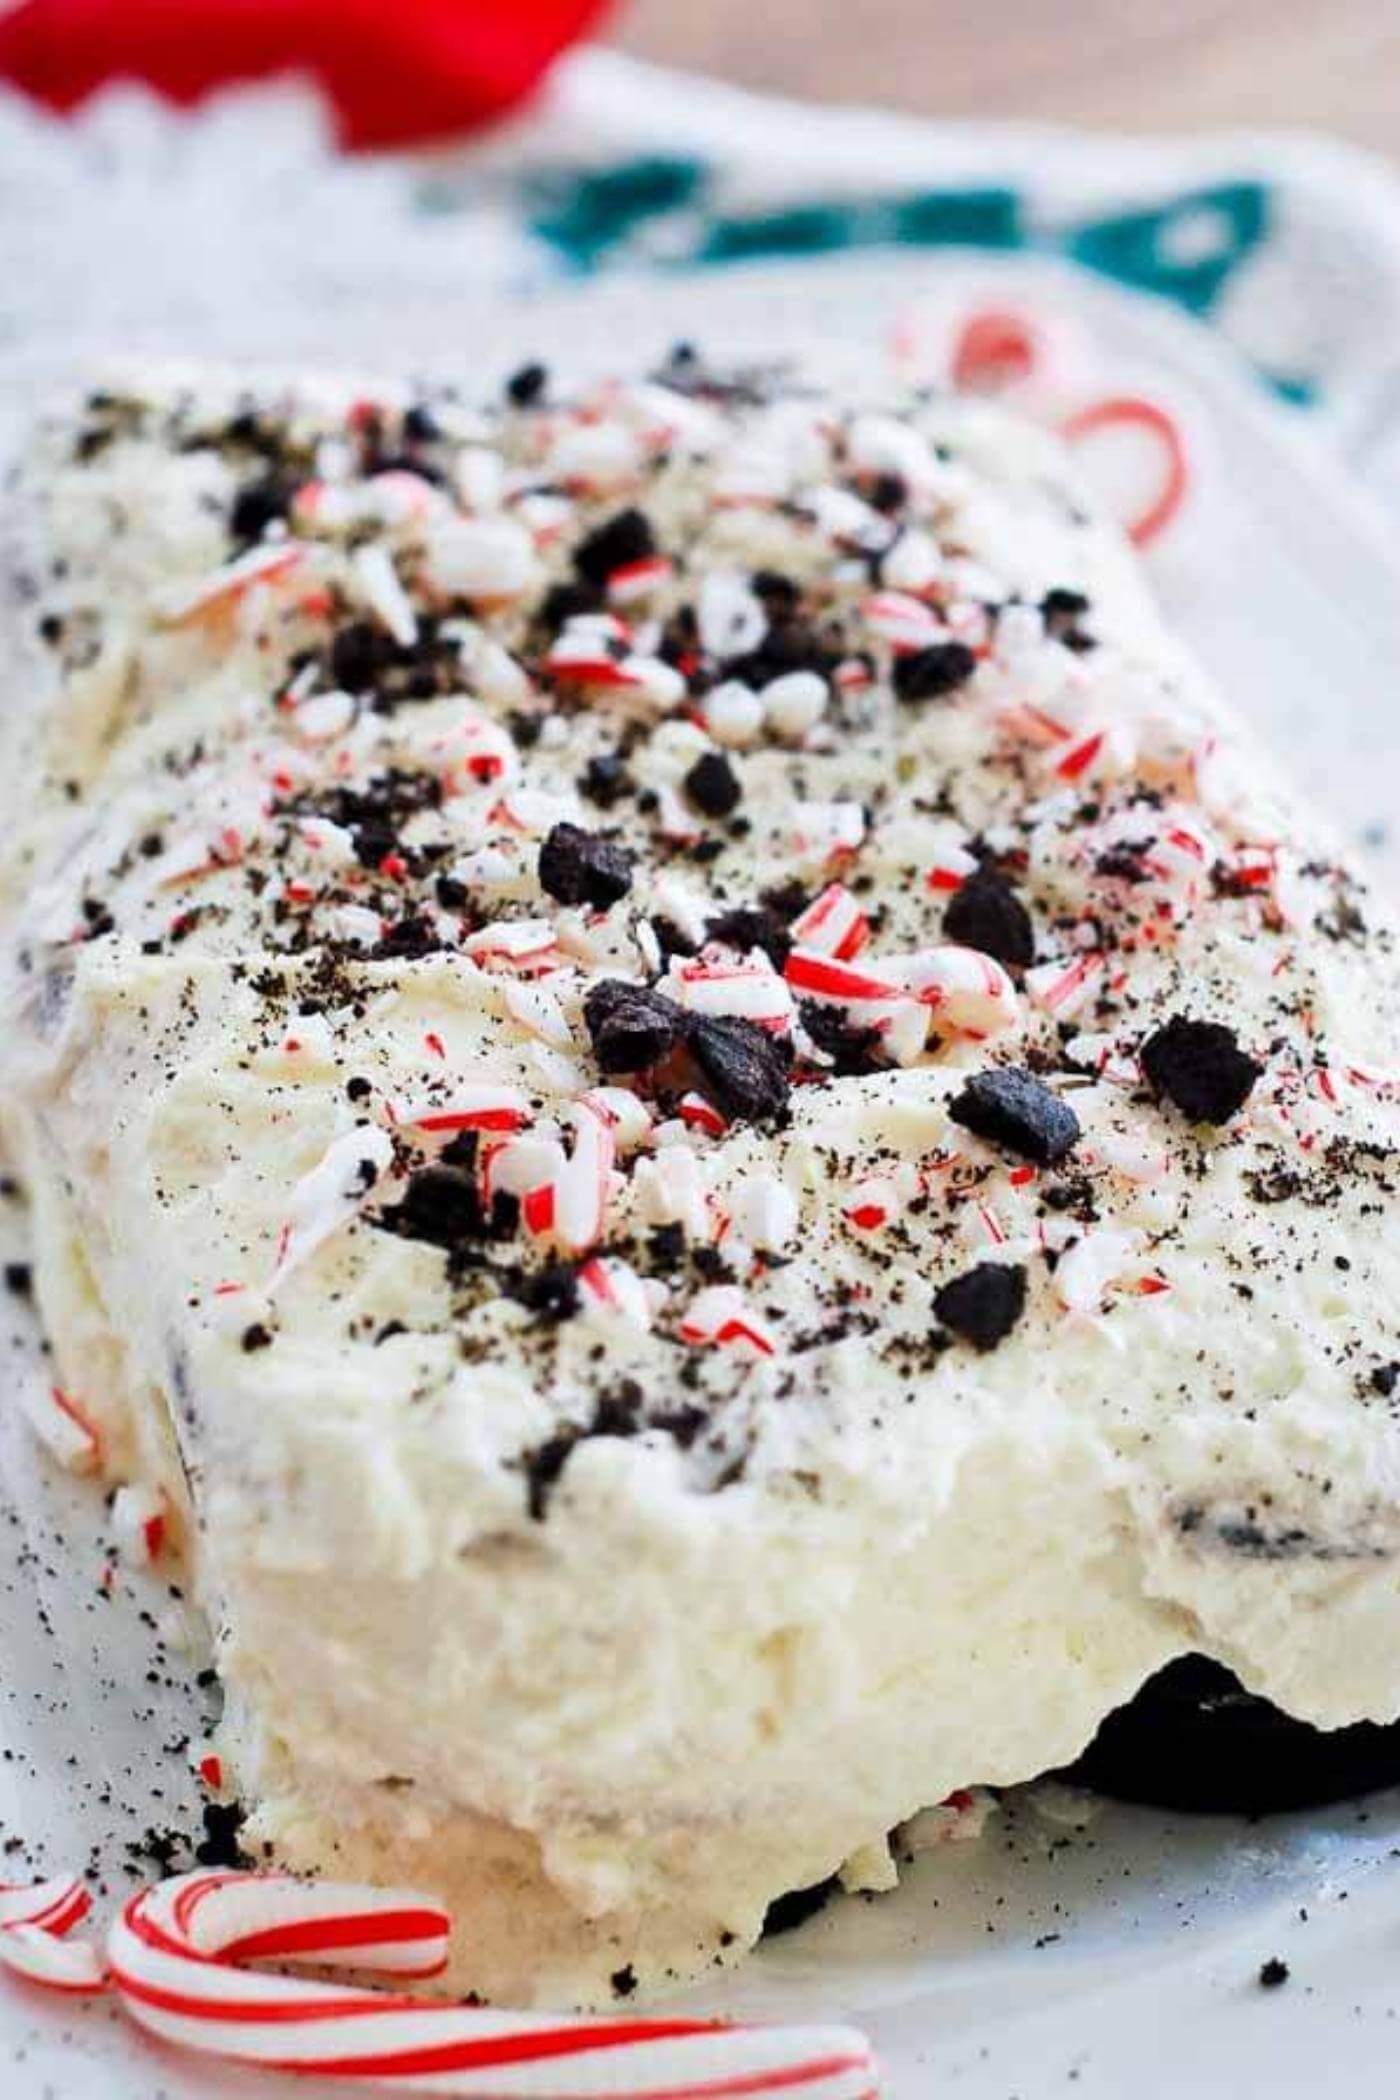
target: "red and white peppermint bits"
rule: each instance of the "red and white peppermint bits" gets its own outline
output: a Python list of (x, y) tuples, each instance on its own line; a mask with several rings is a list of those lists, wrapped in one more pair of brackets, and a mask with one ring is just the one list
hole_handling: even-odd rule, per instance
[(553, 1177), (550, 1229), (556, 1241), (565, 1251), (576, 1254), (587, 1252), (602, 1237), (616, 1145), (611, 1124), (582, 1100), (564, 1112), (574, 1131), (573, 1148), (564, 1166)]
[(168, 1529), (168, 1511), (165, 1498), (160, 1488), (148, 1483), (134, 1483), (119, 1487), (113, 1497), (111, 1511), (113, 1533), (124, 1560), (137, 1565), (150, 1565), (159, 1558), (165, 1546)]
[(289, 577), (305, 560), (307, 550), (299, 543), (282, 541), (260, 546), (191, 583), (172, 585), (157, 595), (154, 608), (159, 619), (174, 626), (235, 604), (255, 585), (273, 583)]
[(650, 1329), (653, 1313), (653, 1288), (664, 1297), (664, 1286), (652, 1286), (629, 1264), (617, 1257), (593, 1256), (578, 1269), (576, 1279), (585, 1313), (603, 1319), (620, 1318), (643, 1330)]
[(947, 631), (942, 621), (928, 604), (904, 591), (886, 590), (874, 594), (863, 602), (860, 612), (871, 634), (888, 645), (895, 655), (911, 653), (947, 638)]
[(108, 1947), (113, 1987), (130, 2018), (165, 2041), (207, 2055), (275, 2069), (485, 2100), (714, 2100), (717, 2095), (803, 2094), (805, 2100), (866, 2100), (878, 2089), (878, 2072), (867, 2040), (849, 2027), (749, 2028), (676, 2018), (587, 2018), (511, 2012), (238, 1969), (233, 1962), (260, 1958), (369, 1966), (410, 1974), (430, 1974), (445, 1950), (448, 1919), (429, 1899), (374, 1889), (303, 1883), (284, 1876), (196, 1873), (171, 1880), (131, 1898), (112, 1927)]
[(788, 983), (801, 997), (846, 1006), (855, 1025), (876, 1029), (888, 1054), (897, 1063), (911, 1062), (925, 1047), (930, 1015), (939, 1031), (981, 1040), (1002, 1033), (1020, 1018), (1020, 1001), (1010, 977), (998, 962), (977, 950), (952, 945), (870, 962), (858, 968), (805, 947), (793, 948), (784, 967)]
[(1106, 969), (1106, 958), (1098, 951), (1087, 951), (1079, 956), (1052, 961), (1035, 967), (1025, 973), (1024, 983), (1027, 994), (1035, 1006), (1057, 1020), (1069, 1020), (1096, 996)]
[(1014, 984), (1001, 964), (982, 951), (953, 944), (919, 952), (886, 965), (891, 975), (931, 1009), (937, 1028), (981, 1040), (1000, 1033), (1015, 1024), (1021, 1009)]
[(761, 1356), (774, 1356), (778, 1346), (766, 1324), (737, 1286), (715, 1284), (696, 1293), (677, 1330), (682, 1340), (701, 1346), (737, 1346), (749, 1349)]
[(280, 1232), (272, 1286), (277, 1287), (321, 1246), (355, 1218), (366, 1205), (394, 1161), (394, 1146), (388, 1132), (370, 1125), (357, 1125), (335, 1138), (318, 1164), (292, 1190), (287, 1219)]
[(868, 942), (870, 935), (869, 921), (858, 901), (842, 883), (832, 883), (792, 922), (791, 931), (794, 942), (816, 953), (830, 956), (840, 961), (851, 961)]
[(415, 1129), (427, 1134), (454, 1134), (466, 1131), (494, 1133), (513, 1133), (523, 1128), (531, 1116), (528, 1098), (517, 1088), (506, 1084), (478, 1083), (460, 1086), (438, 1102), (401, 1105), (393, 1117), (398, 1126)]
[(744, 1018), (774, 1033), (784, 1033), (790, 1024), (794, 1006), (788, 985), (766, 956), (759, 954), (737, 961), (724, 959), (713, 950), (696, 958), (674, 961), (663, 989), (690, 1013)]
[(863, 1179), (852, 1186), (840, 1206), (843, 1218), (850, 1227), (860, 1233), (880, 1231), (895, 1221), (903, 1208), (903, 1199), (895, 1180), (888, 1176), (871, 1176)]
[(492, 921), (463, 939), (461, 951), (484, 969), (514, 970), (525, 974), (536, 973), (556, 967), (560, 961), (557, 943), (557, 929), (550, 920), (532, 919)]
[(16, 1389), (20, 1406), (38, 1437), (58, 1463), (73, 1473), (91, 1472), (99, 1463), (101, 1448), (98, 1427), (83, 1405), (65, 1388), (27, 1375)]

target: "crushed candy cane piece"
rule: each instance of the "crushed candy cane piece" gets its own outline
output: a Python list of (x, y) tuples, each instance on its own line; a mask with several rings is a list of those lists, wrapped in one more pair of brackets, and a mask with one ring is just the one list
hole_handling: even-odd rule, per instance
[(1123, 527), (1132, 543), (1142, 548), (1158, 538), (1182, 508), (1189, 487), (1189, 463), (1181, 426), (1162, 406), (1138, 396), (1122, 396), (1103, 399), (1077, 411), (1062, 427), (1063, 438), (1079, 452), (1109, 433), (1132, 433), (1140, 443), (1144, 438), (1156, 456), (1147, 493), (1124, 507)]
[(158, 619), (175, 626), (246, 594), (252, 586), (285, 579), (302, 565), (307, 551), (301, 544), (282, 541), (259, 546), (190, 584), (174, 584), (157, 592), (153, 603)]
[(61, 1386), (25, 1376), (16, 1388), (20, 1407), (51, 1455), (70, 1472), (85, 1473), (96, 1468), (102, 1451), (98, 1428), (79, 1401)]
[(410, 600), (399, 578), (387, 546), (376, 541), (357, 549), (352, 559), (358, 585), (365, 602), (395, 642), (402, 647), (411, 647), (418, 638), (418, 622)]
[(826, 713), (829, 695), (825, 680), (815, 671), (797, 670), (783, 674), (764, 685), (759, 696), (763, 720), (774, 735), (790, 742), (798, 742), (813, 729)]
[(619, 1317), (642, 1329), (647, 1329), (652, 1325), (653, 1307), (648, 1283), (629, 1264), (617, 1257), (595, 1257), (581, 1265), (576, 1278), (585, 1309), (595, 1314)]
[(438, 1101), (396, 1105), (393, 1119), (398, 1126), (417, 1129), (429, 1134), (450, 1133), (472, 1130), (483, 1132), (516, 1132), (530, 1120), (530, 1100), (521, 1090), (510, 1085), (486, 1082), (465, 1084)]
[(711, 1346), (746, 1346), (761, 1356), (774, 1356), (778, 1345), (761, 1317), (751, 1307), (742, 1291), (733, 1285), (712, 1285), (700, 1290), (692, 1300), (678, 1328), (681, 1339), (696, 1345)]
[(728, 1215), (725, 1238), (733, 1237), (759, 1253), (781, 1254), (791, 1246), (796, 1237), (799, 1218), (798, 1200), (787, 1184), (774, 1173), (746, 1174), (728, 1198)]
[(1097, 995), (1106, 967), (1106, 959), (1100, 952), (1090, 950), (1076, 957), (1057, 960), (1033, 967), (1024, 974), (1024, 988), (1033, 1005), (1058, 1020), (1069, 1020)]
[(876, 1231), (884, 1228), (897, 1219), (903, 1207), (899, 1189), (891, 1177), (873, 1176), (861, 1180), (850, 1189), (840, 1205), (841, 1213), (848, 1224), (860, 1232)]
[(648, 1225), (678, 1224), (689, 1238), (704, 1242), (714, 1237), (714, 1226), (704, 1168), (696, 1151), (689, 1144), (671, 1143), (659, 1145), (654, 1155), (639, 1160), (632, 1182), (642, 1221)]
[(582, 1100), (565, 1109), (564, 1115), (575, 1136), (567, 1163), (555, 1172), (552, 1185), (553, 1201), (549, 1229), (563, 1250), (575, 1254), (586, 1252), (602, 1236), (615, 1151), (611, 1126)]
[(727, 680), (718, 685), (705, 695), (701, 704), (705, 728), (715, 743), (730, 749), (747, 749), (758, 741), (765, 722), (765, 708), (758, 695), (748, 686), (737, 680)]
[(689, 1091), (681, 1099), (678, 1112), (683, 1123), (710, 1136), (722, 1136), (728, 1127), (727, 1119), (716, 1107), (701, 1094)]
[(1021, 1007), (1015, 985), (1001, 964), (982, 951), (950, 944), (892, 960), (882, 965), (898, 986), (909, 990), (930, 1009), (936, 1026), (979, 1039), (998, 1035), (1018, 1022)]
[(539, 565), (533, 538), (518, 519), (502, 515), (469, 517), (458, 515), (437, 520), (423, 538), (424, 569), (429, 587), (444, 597), (496, 604), (518, 598), (537, 580)]
[(591, 1088), (579, 1098), (610, 1125), (618, 1151), (633, 1151), (646, 1141), (653, 1125), (653, 1114), (646, 1102), (630, 1088), (614, 1085)]
[(793, 1002), (788, 983), (765, 956), (757, 954), (739, 961), (676, 959), (659, 989), (689, 1012), (743, 1018), (774, 1031), (784, 1031), (792, 1016)]
[(1095, 1315), (1101, 1310), (1104, 1294), (1140, 1256), (1144, 1241), (1141, 1232), (1105, 1226), (1088, 1229), (1061, 1254), (1054, 1276), (1055, 1294), (1067, 1311), (1082, 1315)]
[(150, 1565), (159, 1558), (166, 1541), (168, 1524), (167, 1505), (163, 1492), (156, 1486), (144, 1483), (133, 1483), (118, 1488), (113, 1497), (111, 1514), (114, 1535), (123, 1557), (140, 1565)]
[(866, 625), (872, 634), (889, 645), (896, 654), (914, 653), (947, 638), (947, 629), (938, 614), (922, 600), (900, 590), (883, 590), (866, 599), (860, 609)]
[(545, 1043), (566, 1052), (575, 1046), (573, 1031), (557, 996), (547, 985), (510, 982), (502, 990), (503, 1003), (513, 1019), (522, 1027)]
[(555, 926), (547, 919), (527, 919), (523, 920), (490, 922), (466, 937), (461, 944), (463, 953), (487, 967), (497, 964), (528, 966), (554, 956), (557, 948)]
[(805, 863), (820, 865), (857, 851), (865, 839), (867, 822), (865, 811), (859, 803), (843, 800), (824, 802), (798, 800), (793, 804), (790, 837), (793, 850)]
[(291, 1193), (286, 1222), (281, 1229), (271, 1289), (282, 1285), (313, 1253), (359, 1214), (394, 1161), (393, 1141), (386, 1131), (368, 1124), (351, 1127), (331, 1143), (320, 1162), (298, 1182)]
[(869, 920), (859, 902), (843, 884), (833, 882), (792, 922), (790, 930), (794, 942), (816, 953), (830, 956), (839, 961), (849, 961), (861, 951), (870, 938)]

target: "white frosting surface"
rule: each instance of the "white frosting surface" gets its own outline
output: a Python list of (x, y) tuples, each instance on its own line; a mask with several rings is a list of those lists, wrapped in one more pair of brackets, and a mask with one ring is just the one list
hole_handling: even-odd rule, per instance
[[(440, 1886), (462, 1917), (457, 1980), (496, 1995), (597, 1999), (623, 1971), (648, 1990), (742, 1952), (774, 1896), (834, 1873), (880, 1882), (886, 1833), (960, 1786), (1019, 1781), (1072, 1759), (1102, 1717), (1173, 1653), (1205, 1651), (1292, 1712), (1326, 1725), (1400, 1713), (1396, 963), (1392, 932), (1334, 847), (1159, 628), (1127, 552), (1087, 511), (1051, 441), (967, 402), (868, 407), (745, 384), (712, 388), (687, 365), (656, 381), (487, 411), (302, 387), (244, 402), (218, 377), (112, 395), (39, 434), (19, 491), (27, 526), (7, 737), (7, 1139), (33, 1200), (37, 1284), (62, 1388), (110, 1478), (158, 1482), (189, 1545), (229, 1698), (227, 1745), (261, 1831), (295, 1862)], [(1218, 1122), (1192, 1122), (1144, 1072), (1141, 1049), (1171, 1019), (1223, 1024), (1258, 1072)], [(1063, 1160), (970, 1132), (957, 1106), (970, 1077), (1024, 1068), (1078, 1123)], [(671, 1052), (639, 1073), (600, 1069), (586, 995), (645, 982), (685, 1014)], [(1036, 959), (993, 964), (942, 925), (977, 863), (1002, 872), (1029, 917)], [(550, 894), (540, 851), (563, 823), (627, 849), (625, 894), (607, 906)], [(705, 1049), (704, 1015), (745, 1017), (780, 1101), (744, 1105)], [(943, 1289), (988, 1262), (1025, 1292), (1005, 1336), (970, 1339)], [(628, 509), (626, 561), (574, 550)], [(597, 604), (547, 598), (583, 573)], [(489, 1179), (496, 1226), (466, 1214)]]

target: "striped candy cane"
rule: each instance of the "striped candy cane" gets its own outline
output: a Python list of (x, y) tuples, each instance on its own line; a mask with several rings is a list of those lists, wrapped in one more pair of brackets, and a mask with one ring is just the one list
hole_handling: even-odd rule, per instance
[(875, 2100), (879, 2077), (867, 2040), (848, 2027), (748, 2028), (684, 2019), (587, 2018), (503, 2011), (241, 1970), (234, 1963), (257, 1958), (377, 1967), (401, 1974), (429, 1974), (445, 1955), (448, 1916), (424, 1898), (374, 1889), (307, 1883), (279, 1875), (196, 1873), (166, 1881), (131, 1898), (111, 1928), (108, 1948), (113, 1986), (129, 2016), (157, 2037), (198, 2052), (270, 2068), (488, 2100), (720, 2100), (720, 2096), (801, 2095), (803, 2100)]
[(77, 1878), (63, 1875), (28, 1887), (0, 1886), (0, 1967), (34, 1984), (69, 1996), (98, 1994), (105, 1986), (104, 1969), (96, 1949), (89, 1943), (64, 1938), (88, 1912), (91, 1898)]

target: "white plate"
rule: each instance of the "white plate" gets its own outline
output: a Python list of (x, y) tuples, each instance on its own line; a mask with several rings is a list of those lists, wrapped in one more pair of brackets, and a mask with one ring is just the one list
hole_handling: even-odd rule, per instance
[[(1400, 1791), (1355, 1807), (1254, 1825), (1107, 1807), (1078, 1835), (1047, 1821), (1034, 1796), (1016, 1799), (982, 1841), (925, 1857), (892, 1897), (845, 1901), (759, 1955), (719, 1993), (686, 2000), (745, 2016), (850, 2015), (872, 2032), (899, 2100), (952, 2088), (977, 2100), (1073, 2091), (1091, 2095), (1363, 2093), (1392, 2068), (1400, 2003)], [(443, 367), (443, 343), (470, 342), (470, 373), (493, 373), (533, 354), (574, 367), (649, 360), (684, 336), (722, 355), (802, 355), (837, 364), (878, 351), (909, 304), (1014, 290), (1082, 316), (1101, 349), (1105, 380), (1167, 398), (1191, 430), (1197, 465), (1190, 510), (1152, 562), (1172, 615), (1237, 701), (1281, 747), (1394, 887), (1400, 844), (1385, 837), (1400, 748), (1400, 540), (1289, 414), (1270, 405), (1203, 332), (1162, 308), (1045, 264), (859, 260), (610, 285), (485, 317), (428, 304), (315, 319), (279, 355)], [(21, 1841), (0, 1871), (8, 1879), (94, 1857), (113, 1898), (129, 1886), (124, 1846), (148, 1827), (196, 1828), (199, 1800), (179, 1740), (199, 1730), (198, 1635), (161, 1584), (119, 1573), (112, 1598), (99, 1598), (105, 1516), (96, 1490), (51, 1477), (11, 1407), (0, 1416), (0, 1838)], [(179, 2061), (124, 2032), (102, 2004), (73, 2010), (0, 1984), (0, 2090), (7, 2100), (193, 2100), (199, 2095), (313, 2096), (324, 2089)], [(34, 1375), (34, 1338), (19, 1328), (11, 1339), (13, 1376)], [(1263, 1991), (1257, 1971), (1274, 1954), (1293, 1972), (1284, 1989)], [(212, 352), (269, 353), (252, 326), (246, 340), (204, 346)]]

